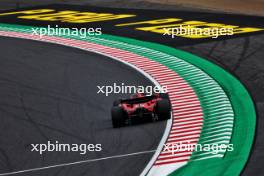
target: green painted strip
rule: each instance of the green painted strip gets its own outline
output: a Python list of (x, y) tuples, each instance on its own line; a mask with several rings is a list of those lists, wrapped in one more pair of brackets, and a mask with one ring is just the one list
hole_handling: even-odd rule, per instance
[(189, 163), (185, 166), (176, 171), (170, 175), (177, 176), (187, 176), (191, 175), (200, 176), (216, 175), (223, 176), (234, 176), (239, 175), (243, 168), (248, 158), (253, 141), (256, 122), (256, 115), (254, 105), (250, 96), (244, 86), (234, 77), (223, 69), (213, 64), (206, 60), (194, 55), (162, 45), (147, 42), (143, 42), (131, 39), (126, 39), (118, 37), (109, 36), (109, 39), (113, 40), (117, 40), (134, 44), (145, 47), (152, 48), (159, 51), (175, 56), (188, 62), (198, 67), (203, 70), (220, 84), (223, 89), (229, 94), (229, 98), (235, 113), (235, 117), (233, 133), (231, 140), (235, 150), (232, 152), (227, 152), (223, 159), (219, 158), (213, 158), (205, 160), (194, 161)]

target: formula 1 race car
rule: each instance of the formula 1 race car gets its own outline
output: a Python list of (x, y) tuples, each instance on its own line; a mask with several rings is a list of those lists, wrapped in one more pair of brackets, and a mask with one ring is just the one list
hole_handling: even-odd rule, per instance
[(112, 123), (114, 128), (122, 127), (122, 126), (140, 123), (142, 122), (146, 122), (170, 119), (171, 115), (171, 102), (170, 102), (168, 94), (166, 93), (152, 94), (154, 95), (146, 96), (147, 95), (140, 93), (138, 93), (131, 96), (130, 99), (119, 99), (114, 101), (113, 106), (111, 111), (112, 119)]

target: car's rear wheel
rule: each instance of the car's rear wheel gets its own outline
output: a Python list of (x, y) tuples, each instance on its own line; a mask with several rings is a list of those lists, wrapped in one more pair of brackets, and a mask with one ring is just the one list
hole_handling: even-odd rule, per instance
[(111, 111), (112, 119), (112, 123), (114, 128), (118, 128), (124, 126), (125, 122), (125, 114), (124, 110), (121, 107), (115, 106), (111, 108), (113, 109)]
[(159, 120), (165, 120), (170, 119), (171, 115), (171, 105), (168, 99), (164, 99), (157, 101), (156, 112), (158, 116)]
[(122, 100), (118, 99), (113, 102), (113, 106), (117, 106), (122, 102), (120, 101)]
[(160, 93), (160, 97), (163, 99), (169, 99), (169, 97), (168, 93)]

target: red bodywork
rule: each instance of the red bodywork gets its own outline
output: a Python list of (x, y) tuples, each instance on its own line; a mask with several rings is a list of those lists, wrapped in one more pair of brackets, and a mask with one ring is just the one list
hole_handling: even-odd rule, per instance
[(171, 105), (168, 94), (167, 93), (163, 93), (153, 94), (148, 96), (144, 94), (138, 93), (127, 99), (118, 99), (113, 102), (113, 106), (111, 110), (113, 127), (118, 128), (127, 125), (136, 124), (153, 121), (151, 122), (153, 122), (161, 120), (167, 120), (171, 118)]
[[(133, 103), (123, 102), (121, 103), (121, 107), (126, 111), (129, 117), (135, 113), (139, 109), (143, 109), (148, 112), (150, 113), (154, 112), (156, 105), (158, 100), (162, 100), (161, 99), (158, 94), (153, 96), (151, 96), (153, 97), (149, 100), (143, 102)], [(137, 93), (131, 97), (132, 101), (134, 99), (138, 99), (146, 97), (146, 95), (139, 93)]]

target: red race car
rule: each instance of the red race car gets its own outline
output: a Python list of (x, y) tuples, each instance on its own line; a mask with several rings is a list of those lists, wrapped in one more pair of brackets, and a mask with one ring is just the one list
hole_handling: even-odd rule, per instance
[(144, 122), (163, 120), (165, 120), (170, 119), (171, 115), (171, 105), (168, 94), (166, 93), (152, 94), (154, 95), (146, 96), (147, 95), (140, 93), (136, 93), (138, 94), (132, 95), (130, 99), (119, 99), (114, 101), (113, 106), (111, 111), (113, 127), (116, 128), (128, 125)]

